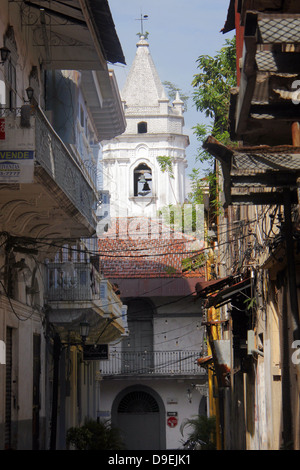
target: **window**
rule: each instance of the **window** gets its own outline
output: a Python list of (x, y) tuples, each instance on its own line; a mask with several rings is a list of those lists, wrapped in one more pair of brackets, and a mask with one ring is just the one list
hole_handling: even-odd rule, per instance
[(134, 170), (134, 196), (147, 196), (152, 195), (152, 172), (150, 168), (144, 163), (140, 163)]
[(145, 122), (142, 122), (138, 123), (138, 132), (139, 134), (143, 133), (147, 133), (147, 123)]

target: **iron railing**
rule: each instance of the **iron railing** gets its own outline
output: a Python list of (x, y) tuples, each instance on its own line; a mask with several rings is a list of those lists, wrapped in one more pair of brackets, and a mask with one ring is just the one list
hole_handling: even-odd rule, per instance
[(88, 182), (79, 164), (71, 154), (68, 149), (56, 133), (43, 113), (37, 108), (34, 115), (35, 121), (35, 136), (36, 160), (50, 175), (54, 179), (56, 183), (65, 193), (79, 211), (84, 215), (91, 225), (95, 225), (95, 215), (92, 213), (96, 203), (96, 194), (91, 186)]
[(92, 264), (88, 262), (51, 262), (47, 264), (48, 276), (48, 287), (47, 292), (48, 300), (53, 301), (91, 301), (100, 298), (100, 289), (101, 277), (99, 273), (94, 269)]
[(109, 359), (101, 361), (100, 366), (100, 373), (104, 376), (137, 375), (166, 375), (171, 376), (194, 375), (204, 375), (207, 371), (197, 365), (197, 360), (200, 356), (199, 351), (181, 351), (157, 351), (147, 352), (137, 351), (133, 352), (121, 351), (110, 351)]
[(12, 110), (5, 108), (0, 108), (0, 117), (5, 119), (5, 129), (7, 141), (9, 141), (13, 150), (24, 149), (24, 145), (27, 150), (33, 150), (35, 154), (35, 163), (41, 166), (49, 175), (81, 214), (88, 220), (89, 224), (96, 229), (96, 218), (95, 213), (97, 198), (97, 191), (91, 185), (87, 174), (88, 170), (75, 157), (57, 134), (45, 115), (38, 106), (32, 107), (28, 105)]
[(97, 307), (101, 309), (103, 313), (116, 318), (122, 326), (126, 326), (127, 320), (127, 307), (123, 305), (121, 301), (115, 293), (112, 286), (108, 280), (104, 280), (99, 273), (90, 262), (51, 262), (47, 264), (48, 280), (47, 297), (49, 302), (78, 302), (78, 308), (82, 308), (82, 302), (91, 302)]

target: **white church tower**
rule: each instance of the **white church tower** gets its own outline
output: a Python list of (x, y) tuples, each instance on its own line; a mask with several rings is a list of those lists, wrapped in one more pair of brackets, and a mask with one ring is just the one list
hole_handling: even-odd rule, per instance
[[(160, 208), (170, 204), (183, 203), (185, 198), (185, 171), (186, 165), (185, 150), (189, 143), (189, 137), (183, 134), (184, 118), (183, 119), (184, 105), (178, 94), (172, 104), (167, 97), (151, 56), (148, 42), (142, 35), (137, 45), (136, 55), (121, 94), (127, 126), (123, 134), (109, 141), (102, 142), (103, 150), (103, 185), (110, 193), (110, 217), (123, 217), (142, 216), (155, 218)], [(158, 157), (169, 157), (172, 162), (172, 178), (169, 172), (163, 172), (158, 161)]]

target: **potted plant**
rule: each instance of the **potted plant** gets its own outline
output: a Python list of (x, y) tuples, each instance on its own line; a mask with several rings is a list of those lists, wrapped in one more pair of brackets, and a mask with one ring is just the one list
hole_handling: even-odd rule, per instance
[(109, 420), (105, 422), (98, 420), (86, 420), (84, 425), (70, 428), (67, 432), (66, 438), (68, 446), (72, 445), (77, 450), (121, 450), (125, 448), (118, 429), (111, 427)]

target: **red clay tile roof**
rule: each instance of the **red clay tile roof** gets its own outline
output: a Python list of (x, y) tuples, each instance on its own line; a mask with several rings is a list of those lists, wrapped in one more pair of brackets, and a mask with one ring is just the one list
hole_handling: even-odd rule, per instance
[(198, 254), (202, 252), (203, 242), (199, 242), (193, 237), (184, 235), (172, 230), (159, 221), (155, 221), (145, 218), (118, 218), (113, 220), (108, 232), (104, 233), (98, 242), (100, 261), (100, 269), (105, 278), (111, 279), (132, 278), (199, 277), (204, 277), (204, 268), (200, 268), (196, 271), (184, 272), (182, 266), (182, 261), (190, 256)]

